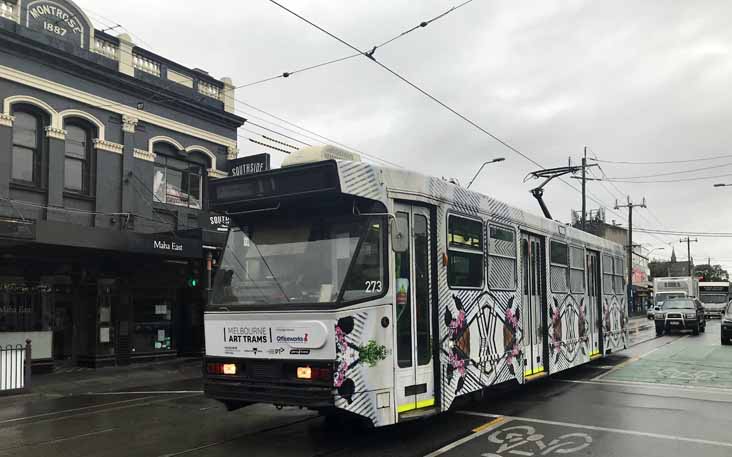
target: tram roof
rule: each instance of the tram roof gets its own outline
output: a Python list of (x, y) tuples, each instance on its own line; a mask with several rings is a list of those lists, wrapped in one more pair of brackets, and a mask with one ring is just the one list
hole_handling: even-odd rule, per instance
[(342, 192), (381, 201), (392, 211), (394, 199), (421, 202), (436, 205), (447, 205), (449, 212), (466, 216), (485, 217), (498, 224), (516, 225), (525, 230), (575, 243), (592, 245), (619, 255), (625, 253), (622, 245), (575, 228), (569, 225), (532, 214), (486, 195), (473, 191), (439, 178), (425, 175), (412, 171), (359, 162), (337, 160)]

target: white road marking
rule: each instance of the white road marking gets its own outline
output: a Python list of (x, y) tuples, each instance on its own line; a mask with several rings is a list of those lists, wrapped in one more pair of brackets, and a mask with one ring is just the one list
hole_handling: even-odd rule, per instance
[(504, 425), (511, 421), (502, 416), (494, 415), (487, 416), (494, 418), (494, 420), (475, 429), (473, 433), (461, 439), (447, 445), (425, 456), (426, 457), (436, 457), (445, 453), (465, 443), (481, 436), (494, 430), (500, 426)]
[(632, 430), (579, 424), (530, 418), (511, 416), (501, 416), (493, 414), (468, 411), (456, 411), (460, 414), (492, 418), (502, 417), (508, 420), (559, 426), (579, 429), (622, 434), (629, 435), (646, 437), (676, 441), (732, 448), (732, 442), (725, 442), (678, 436), (669, 435)]
[(116, 392), (88, 392), (81, 395), (94, 396), (103, 396), (126, 395), (140, 395), (163, 394), (201, 394), (205, 391), (201, 390), (181, 390), (179, 391), (138, 391)]
[(631, 363), (636, 362), (652, 354), (653, 353), (674, 343), (682, 340), (689, 337), (689, 335), (685, 335), (665, 344), (657, 347), (641, 355), (634, 358), (628, 360), (616, 366), (612, 369), (593, 378), (592, 377), (592, 381), (597, 381), (614, 372), (623, 368)]

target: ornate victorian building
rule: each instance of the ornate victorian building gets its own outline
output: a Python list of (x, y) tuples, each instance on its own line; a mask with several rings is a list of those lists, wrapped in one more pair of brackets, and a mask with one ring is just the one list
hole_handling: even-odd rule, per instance
[(0, 345), (32, 339), (35, 365), (61, 360), (93, 366), (200, 352), (206, 272), (221, 243), (222, 218), (211, 218), (207, 211), (206, 181), (225, 175), (229, 160), (237, 157), (237, 130), (245, 121), (234, 114), (234, 88), (229, 78), (215, 79), (203, 70), (187, 68), (135, 45), (128, 35), (113, 36), (95, 28), (82, 10), (68, 0), (0, 0)]

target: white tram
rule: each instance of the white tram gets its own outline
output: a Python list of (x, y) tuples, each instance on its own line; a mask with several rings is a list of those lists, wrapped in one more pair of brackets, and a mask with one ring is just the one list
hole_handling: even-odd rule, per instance
[(447, 410), (456, 397), (511, 380), (521, 384), (574, 367), (628, 346), (623, 246), (521, 210), (437, 178), (366, 164), (331, 146), (302, 150), (293, 161), (302, 163), (260, 173), (217, 180), (210, 185), (210, 209), (231, 216), (231, 227), (223, 258), (215, 277), (211, 302), (205, 314), (205, 393), (234, 409), (257, 402), (308, 407), (326, 414), (347, 411), (367, 418), (377, 427)]

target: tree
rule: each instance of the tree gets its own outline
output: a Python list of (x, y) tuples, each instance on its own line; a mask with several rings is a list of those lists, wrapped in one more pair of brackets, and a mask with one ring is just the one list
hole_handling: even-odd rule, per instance
[(721, 267), (721, 265), (711, 265), (703, 264), (702, 265), (698, 265), (694, 268), (695, 276), (699, 277), (703, 277), (703, 281), (708, 282), (727, 281), (729, 280), (729, 276), (728, 272)]

